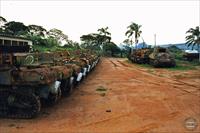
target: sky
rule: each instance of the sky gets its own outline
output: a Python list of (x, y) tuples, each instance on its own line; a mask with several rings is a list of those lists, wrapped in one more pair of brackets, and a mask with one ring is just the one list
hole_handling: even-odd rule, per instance
[[(92, 33), (96, 33), (99, 28), (108, 26), (109, 27), (108, 31), (111, 33), (112, 41), (117, 44), (122, 43), (126, 38), (125, 33), (127, 30), (127, 26), (134, 22), (142, 25), (142, 32), (141, 36), (145, 39), (143, 40), (148, 44), (154, 44), (154, 34), (156, 34), (156, 44), (168, 44), (181, 43), (185, 42), (186, 31), (190, 28), (194, 28), (200, 25), (200, 1), (196, 0), (178, 0), (174, 1), (170, 0), (166, 1), (154, 1), (150, 0), (146, 1), (145, 0), (139, 1), (133, 0), (119, 1), (121, 0), (104, 1), (106, 0), (98, 1), (87, 1), (83, 0), (79, 1), (62, 0), (56, 1), (52, 0), (50, 1), (46, 0), (42, 1), (34, 0), (36, 1), (4, 0), (0, 0), (0, 15), (7, 19), (7, 21), (15, 21), (22, 22), (26, 25), (33, 24), (40, 25), (49, 30), (53, 28), (59, 29), (69, 36), (69, 38), (75, 41), (80, 42), (80, 36), (86, 34)], [(142, 42), (142, 39), (139, 40)]]

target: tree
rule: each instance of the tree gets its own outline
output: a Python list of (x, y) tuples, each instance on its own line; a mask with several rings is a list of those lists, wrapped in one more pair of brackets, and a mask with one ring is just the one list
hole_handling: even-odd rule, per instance
[(119, 48), (114, 42), (108, 42), (110, 43), (106, 43), (103, 47), (103, 48), (107, 55), (110, 53), (112, 57), (113, 55), (114, 57), (114, 54), (120, 53), (121, 50)]
[(99, 48), (104, 44), (102, 43), (109, 42), (111, 39), (111, 37), (107, 36), (94, 33), (90, 33), (92, 34), (83, 35), (80, 37), (81, 41), (83, 41), (82, 45), (83, 47), (92, 49), (92, 48), (96, 47), (95, 50), (98, 46)]
[(38, 36), (45, 37), (46, 33), (47, 35), (47, 30), (41, 26), (35, 25), (28, 25), (28, 27), (30, 35), (34, 36)]
[(140, 29), (141, 27), (142, 26), (135, 23), (133, 21), (130, 26), (129, 24), (128, 28), (127, 26), (128, 29), (125, 34), (127, 36), (129, 37), (127, 38), (131, 38), (130, 41), (132, 46), (133, 42), (133, 37), (134, 35), (136, 50), (137, 48), (138, 38), (139, 38), (142, 32)]
[(191, 28), (185, 33), (189, 35), (186, 36), (186, 43), (188, 47), (191, 46), (192, 46), (192, 50), (196, 44), (198, 46), (199, 58), (199, 63), (200, 61), (200, 33), (199, 26), (195, 27), (197, 28)]
[(5, 23), (7, 23), (7, 20), (1, 16), (0, 17), (0, 32), (3, 32), (4, 30), (3, 25), (4, 27)]
[(70, 40), (68, 40), (68, 43), (63, 46), (63, 48), (68, 48), (76, 50), (74, 49), (80, 49), (80, 46), (78, 42)]
[(5, 28), (5, 32), (8, 33), (10, 33), (14, 35), (25, 36), (29, 31), (28, 27), (23, 24), (24, 23), (12, 21), (7, 23), (3, 26)]
[(104, 27), (106, 28), (101, 28), (97, 30), (101, 36), (102, 35), (107, 36), (107, 35), (110, 36), (111, 34), (112, 33), (108, 32), (108, 27)]
[(62, 43), (64, 40), (64, 43), (68, 42), (68, 36), (64, 34), (61, 30), (55, 28), (53, 29), (52, 29), (49, 31), (48, 32), (49, 37), (52, 37), (58, 40), (59, 43)]
[(126, 39), (122, 42), (128, 45), (130, 45), (132, 43), (130, 39)]
[(2, 22), (6, 23), (7, 21), (4, 17), (0, 16), (0, 22)]

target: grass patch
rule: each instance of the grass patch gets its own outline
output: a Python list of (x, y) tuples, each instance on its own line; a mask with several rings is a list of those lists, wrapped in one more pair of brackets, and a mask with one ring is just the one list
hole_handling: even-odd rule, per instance
[[(176, 62), (176, 66), (175, 67), (171, 67), (167, 68), (168, 67), (164, 68), (159, 68), (162, 69), (170, 70), (174, 71), (179, 70), (177, 71), (192, 70), (197, 70), (195, 69), (200, 68), (200, 62), (196, 60), (195, 60), (191, 62), (182, 60), (178, 60), (177, 58)], [(149, 73), (153, 73), (154, 71), (152, 69), (156, 68), (148, 64), (141, 64), (133, 63), (129, 60), (126, 60), (127, 63), (136, 65), (137, 66), (149, 69), (148, 71)]]
[(136, 65), (137, 66), (147, 68), (154, 68), (154, 67), (148, 64), (141, 64), (133, 63), (129, 60), (126, 60), (127, 63)]
[(104, 86), (99, 86), (96, 90), (101, 96), (105, 96), (106, 94), (107, 88), (103, 87)]
[(154, 73), (154, 70), (150, 69), (148, 69), (147, 72), (152, 73)]
[(157, 76), (162, 77), (166, 77), (164, 75), (160, 74)]
[(103, 87), (104, 86), (100, 86), (95, 90), (98, 91), (107, 91), (107, 88)]
[(154, 67), (148, 64), (135, 64), (141, 67), (150, 68), (154, 68)]
[(176, 60), (176, 66), (171, 68), (166, 68), (169, 70), (196, 70), (198, 66), (199, 67), (200, 67), (200, 63), (198, 61), (194, 61), (190, 62), (181, 60)]
[(124, 61), (128, 63), (131, 64), (133, 63), (131, 61), (127, 59), (128, 60)]
[(179, 71), (183, 70), (181, 71), (186, 70), (193, 70), (197, 69), (193, 66), (188, 66), (178, 65), (174, 66), (176, 67), (166, 68), (166, 69), (174, 71), (177, 70), (181, 70)]
[(175, 75), (173, 76), (177, 79), (183, 78), (185, 76), (183, 75)]

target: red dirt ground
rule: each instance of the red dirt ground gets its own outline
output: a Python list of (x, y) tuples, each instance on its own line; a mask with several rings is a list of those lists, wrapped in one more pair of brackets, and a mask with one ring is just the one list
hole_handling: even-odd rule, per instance
[[(36, 133), (75, 132), (73, 133), (82, 132), (92, 133), (97, 132), (101, 133), (116, 132), (126, 132), (131, 133), (136, 132), (177, 133), (190, 132), (188, 133), (200, 132), (200, 70), (180, 71), (171, 71), (164, 69), (150, 69), (139, 67), (138, 65), (130, 64), (124, 59), (112, 58), (102, 58), (101, 61), (96, 68), (78, 87), (71, 96), (63, 99), (56, 105), (52, 107), (47, 107), (43, 108), (41, 114), (35, 119), (28, 120), (14, 119), (16, 120), (8, 119), (0, 119), (0, 133), (18, 132), (21, 133)], [(197, 122), (198, 126), (192, 130), (188, 130), (185, 126), (185, 120), (188, 118), (194, 118)], [(97, 88), (105, 89), (105, 91), (98, 91)]]

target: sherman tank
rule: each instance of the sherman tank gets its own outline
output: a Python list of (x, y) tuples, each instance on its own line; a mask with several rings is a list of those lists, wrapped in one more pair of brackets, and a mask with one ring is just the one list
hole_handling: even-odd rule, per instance
[(57, 102), (61, 98), (62, 92), (67, 93), (71, 91), (70, 84), (72, 84), (74, 79), (73, 75), (73, 71), (72, 67), (67, 67), (64, 65), (60, 65), (56, 63), (54, 53), (30, 53), (31, 46), (29, 43), (30, 41), (23, 38), (12, 37), (8, 36), (0, 36), (0, 117), (13, 118), (24, 118), (28, 119), (37, 116), (41, 109), (41, 100), (45, 99), (44, 100), (52, 104)]
[(86, 50), (77, 50), (70, 53), (74, 56), (73, 57), (72, 59), (75, 60), (73, 61), (80, 65), (83, 69), (82, 72), (83, 70), (83, 77), (87, 77), (86, 76), (96, 65), (99, 59), (95, 56), (97, 55), (90, 52), (92, 51)]
[(88, 55), (75, 53), (71, 54), (67, 51), (49, 52), (31, 52), (32, 43), (30, 40), (23, 38), (3, 35), (0, 35), (0, 117), (13, 118), (23, 118), (27, 119), (35, 117), (40, 113), (41, 107), (43, 102), (50, 104), (54, 104), (63, 96), (71, 94), (73, 87), (79, 83), (85, 77), (87, 72), (89, 72), (92, 67), (96, 65), (98, 57), (97, 59), (95, 55)]
[(172, 55), (167, 48), (155, 47), (157, 48), (146, 48), (134, 50), (130, 50), (130, 52), (128, 56), (128, 59), (132, 61), (133, 63), (144, 64), (149, 64), (155, 67), (174, 67), (176, 65), (174, 57)]
[(156, 47), (156, 49), (155, 47), (153, 51), (149, 56), (149, 63), (155, 67), (173, 67), (177, 64), (176, 63), (174, 58), (167, 48)]
[(93, 69), (97, 64), (98, 63), (100, 58), (94, 51), (88, 50), (81, 50), (83, 51), (77, 50), (79, 51), (75, 51), (76, 55), (75, 53), (76, 57), (77, 57), (82, 60), (86, 62), (87, 73), (89, 73), (92, 69), (93, 71)]
[(83, 76), (83, 74), (81, 66), (77, 65), (73, 60), (71, 57), (69, 52), (67, 51), (59, 51), (57, 52), (53, 52), (54, 58), (54, 60), (53, 58), (55, 64), (53, 65), (60, 65), (64, 66), (64, 67), (69, 69), (73, 71), (72, 72), (71, 78), (70, 76), (68, 80), (66, 80), (62, 81), (61, 84), (61, 89), (64, 95), (68, 95), (71, 94), (72, 91), (74, 87), (74, 85), (77, 85), (81, 80)]
[(134, 50), (130, 51), (129, 58), (128, 56), (129, 60), (130, 60), (134, 63), (143, 64), (149, 63), (149, 55), (152, 51), (153, 50), (148, 48), (144, 48), (142, 49)]

